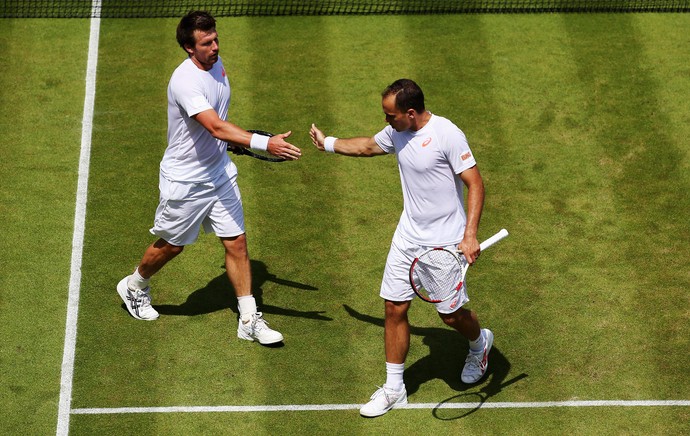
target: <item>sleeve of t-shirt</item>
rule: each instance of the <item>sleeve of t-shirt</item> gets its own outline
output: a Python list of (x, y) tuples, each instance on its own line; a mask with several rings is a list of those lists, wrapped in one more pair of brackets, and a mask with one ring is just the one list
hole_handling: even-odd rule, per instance
[(446, 153), (451, 166), (455, 174), (459, 174), (468, 169), (476, 165), (476, 162), (472, 152), (468, 144), (465, 134), (458, 128), (455, 128), (448, 131), (446, 141), (444, 141), (447, 147)]
[(199, 113), (213, 108), (208, 101), (204, 94), (201, 84), (197, 81), (181, 78), (176, 77), (171, 84), (171, 89), (176, 103), (180, 107), (191, 117)]
[(391, 126), (387, 126), (383, 129), (374, 136), (375, 141), (383, 151), (389, 154), (395, 153), (395, 148), (393, 143), (392, 136), (394, 130)]

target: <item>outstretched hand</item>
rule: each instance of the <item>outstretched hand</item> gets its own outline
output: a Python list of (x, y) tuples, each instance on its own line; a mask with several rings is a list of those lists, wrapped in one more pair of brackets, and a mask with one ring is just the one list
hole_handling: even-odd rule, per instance
[(273, 135), (275, 136), (270, 137), (267, 148), (268, 152), (275, 156), (283, 158), (287, 160), (298, 160), (301, 156), (301, 150), (297, 147), (287, 142), (285, 139), (289, 137), (292, 132), (288, 131), (289, 132)]
[(313, 124), (312, 123), (310, 131), (310, 136), (314, 145), (321, 151), (325, 151), (324, 144), (325, 137), (324, 133)]

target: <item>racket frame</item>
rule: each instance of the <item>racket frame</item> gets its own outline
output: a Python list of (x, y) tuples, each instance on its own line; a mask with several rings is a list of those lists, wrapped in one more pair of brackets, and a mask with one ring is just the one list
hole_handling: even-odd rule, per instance
[[(450, 250), (440, 247), (435, 247), (425, 251), (413, 260), (409, 272), (410, 283), (415, 294), (423, 300), (430, 303), (440, 303), (453, 298), (462, 287), (464, 283), (465, 276), (469, 267), (469, 263), (461, 258), (463, 256), (461, 250)], [(452, 291), (448, 295), (441, 299), (434, 299), (422, 292), (420, 288), (418, 288), (414, 279), (414, 275), (415, 267), (421, 258), (427, 254), (434, 251), (443, 251), (449, 253), (453, 256), (460, 266), (460, 279), (458, 283)]]
[[(451, 250), (441, 247), (434, 247), (425, 251), (414, 259), (409, 270), (409, 281), (412, 288), (416, 295), (420, 297), (424, 301), (432, 303), (440, 303), (453, 298), (462, 287), (465, 281), (465, 276), (469, 267), (469, 263), (460, 257), (464, 257), (461, 250)], [(461, 271), (460, 280), (456, 287), (447, 296), (442, 299), (432, 299), (423, 294), (418, 288), (414, 279), (414, 270), (421, 257), (430, 252), (437, 250), (441, 250), (449, 252), (454, 256), (461, 267)], [(480, 243), (480, 252), (500, 241), (509, 235), (508, 231), (504, 228), (486, 240)]]

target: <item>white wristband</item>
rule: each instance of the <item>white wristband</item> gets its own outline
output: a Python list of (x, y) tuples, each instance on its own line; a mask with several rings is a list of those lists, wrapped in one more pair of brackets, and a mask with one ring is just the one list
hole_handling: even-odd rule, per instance
[(254, 133), (251, 138), (250, 143), (250, 148), (263, 151), (267, 150), (269, 140), (269, 136), (262, 135)]
[(334, 147), (336, 139), (338, 138), (334, 137), (329, 136), (324, 139), (324, 148), (326, 152), (335, 153)]

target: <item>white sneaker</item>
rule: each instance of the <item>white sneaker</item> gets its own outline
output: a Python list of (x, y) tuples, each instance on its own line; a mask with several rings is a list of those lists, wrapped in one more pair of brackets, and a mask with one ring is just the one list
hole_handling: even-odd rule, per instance
[(360, 409), (360, 414), (365, 417), (376, 417), (384, 414), (391, 409), (400, 406), (407, 404), (407, 396), (405, 386), (399, 391), (394, 391), (385, 387), (380, 387), (371, 397), (369, 402), (363, 405)]
[(245, 323), (240, 319), (238, 325), (237, 334), (238, 338), (251, 341), (258, 341), (260, 344), (265, 345), (272, 344), (280, 342), (284, 339), (282, 334), (268, 327), (268, 322), (264, 320), (261, 312), (254, 313), (249, 322)]
[(492, 346), (494, 337), (493, 333), (488, 329), (482, 329), (480, 334), (484, 335), (485, 343), (483, 351), (479, 353), (470, 352), (467, 357), (465, 363), (461, 376), (462, 382), (469, 384), (478, 382), (485, 374), (488, 367), (488, 356)]
[(118, 293), (122, 299), (131, 315), (135, 318), (141, 320), (156, 320), (159, 316), (158, 312), (151, 306), (150, 287), (147, 286), (144, 290), (133, 290), (129, 289), (128, 284), (129, 275), (118, 283), (117, 288)]

